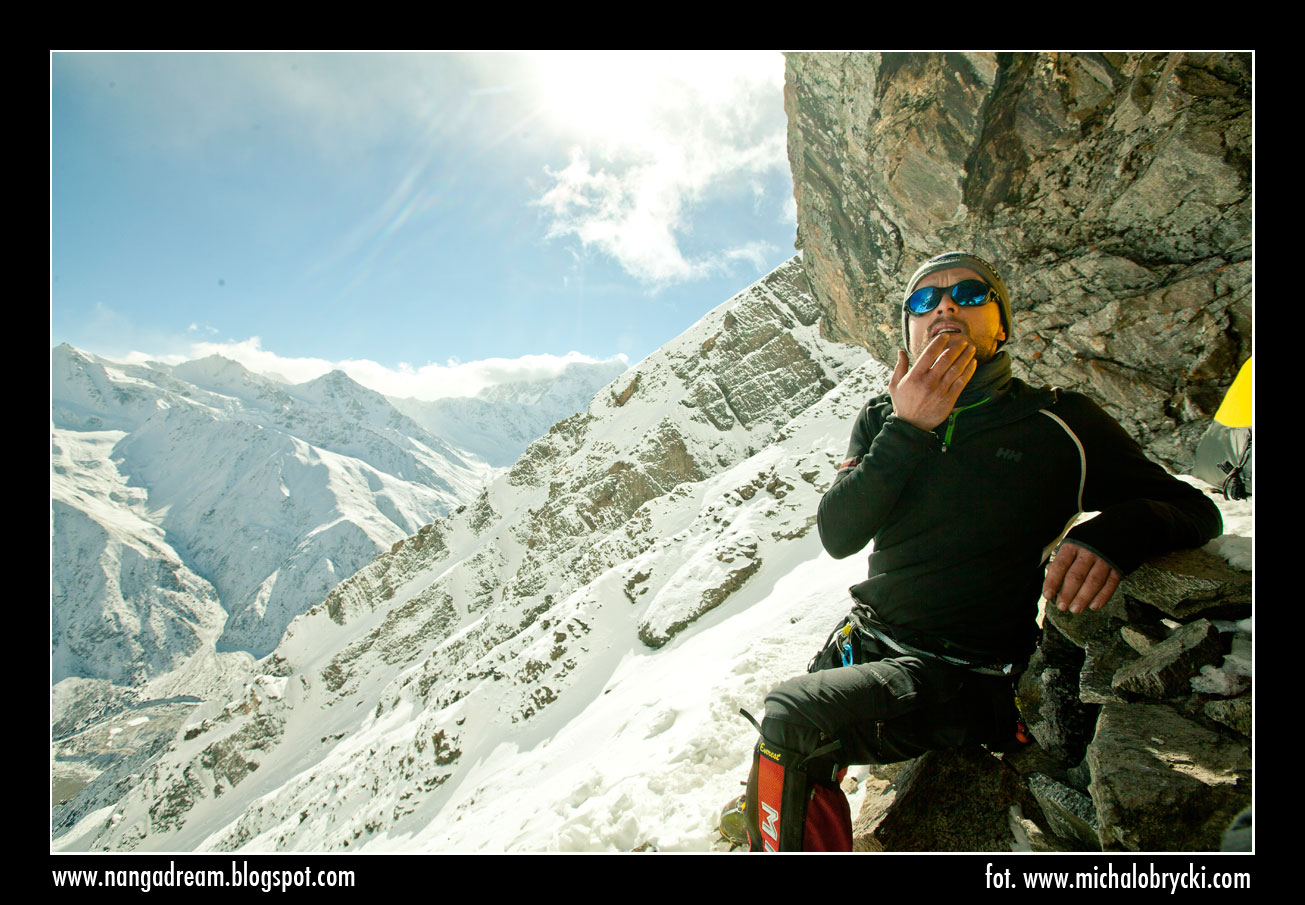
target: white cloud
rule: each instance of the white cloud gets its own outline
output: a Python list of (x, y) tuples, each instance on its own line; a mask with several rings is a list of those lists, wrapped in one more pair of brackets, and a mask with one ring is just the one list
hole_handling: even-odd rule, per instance
[(749, 263), (758, 271), (763, 270), (776, 249), (772, 244), (764, 241), (754, 241), (724, 251), (721, 256), (723, 260), (730, 262), (742, 260)]
[(547, 212), (549, 237), (575, 236), (581, 243), (615, 259), (631, 276), (654, 287), (729, 271), (736, 260), (757, 261), (755, 253), (726, 249), (687, 255), (681, 243), (691, 231), (691, 208), (710, 199), (756, 196), (761, 174), (786, 167), (785, 118), (777, 101), (783, 81), (783, 62), (779, 54), (718, 54), (621, 56), (613, 58), (593, 54), (539, 59), (543, 92), (553, 105), (552, 120), (568, 124), (580, 138), (565, 169), (546, 171), (553, 184), (536, 202)]
[(796, 223), (797, 217), (796, 197), (789, 195), (782, 206), (779, 218), (780, 222), (787, 223)]
[[(402, 362), (395, 369), (367, 359), (335, 361), (318, 358), (290, 358), (262, 348), (260, 338), (255, 336), (243, 341), (193, 343), (187, 353), (159, 356), (132, 351), (125, 359), (130, 362), (160, 361), (171, 365), (216, 354), (235, 361), (257, 373), (286, 380), (293, 384), (309, 381), (335, 370), (340, 370), (362, 385), (391, 397), (428, 400), (456, 396), (472, 396), (483, 389), (501, 384), (554, 377), (570, 363), (595, 363), (601, 360), (573, 351), (561, 356), (546, 354), (532, 354), (513, 359), (495, 358), (467, 362), (451, 359), (445, 364), (430, 363), (417, 367)], [(620, 354), (610, 359), (628, 364), (627, 356)]]
[[(568, 365), (574, 363), (596, 363), (601, 360), (572, 350), (563, 356), (548, 354), (531, 354), (512, 359), (494, 358), (465, 362), (452, 359), (444, 365), (429, 363), (417, 368), (401, 363), (398, 369), (392, 369), (368, 360), (341, 361), (339, 368), (363, 385), (392, 397), (413, 397), (426, 400), (452, 396), (471, 396), (489, 387), (507, 383), (556, 377)], [(606, 361), (616, 360), (628, 365), (627, 356), (620, 354)]]

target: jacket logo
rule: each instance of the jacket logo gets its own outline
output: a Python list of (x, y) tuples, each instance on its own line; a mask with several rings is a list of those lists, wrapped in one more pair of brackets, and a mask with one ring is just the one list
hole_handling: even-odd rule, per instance
[(998, 449), (995, 455), (998, 458), (1009, 460), (1013, 462), (1017, 462), (1021, 460), (1023, 452), (1006, 448), (1003, 447)]

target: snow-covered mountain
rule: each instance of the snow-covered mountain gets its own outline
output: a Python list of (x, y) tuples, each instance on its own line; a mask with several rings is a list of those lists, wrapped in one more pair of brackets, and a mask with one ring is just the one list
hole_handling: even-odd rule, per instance
[[(475, 495), (492, 473), (490, 467), (430, 434), (393, 408), (384, 397), (335, 372), (297, 387), (278, 384), (217, 356), (168, 368), (160, 365), (119, 365), (63, 345), (52, 354), (55, 609), (61, 624), (53, 639), (57, 681), (67, 675), (98, 676), (121, 682), (190, 654), (200, 628), (212, 622), (212, 604), (219, 603), (217, 647), (264, 654), (274, 647), (290, 619), (393, 543)], [(90, 627), (112, 610), (123, 623), (107, 646)], [(123, 644), (139, 645), (141, 657), (122, 659), (112, 649)], [(195, 619), (178, 617), (181, 599), (197, 599)], [(165, 570), (171, 577), (136, 577), (141, 569)], [(174, 603), (157, 605), (157, 587)]]
[(427, 401), (412, 399), (393, 399), (395, 407), (432, 433), (498, 467), (510, 467), (531, 442), (545, 434), (554, 423), (586, 409), (596, 390), (624, 373), (626, 366), (621, 360), (600, 362), (569, 362), (558, 376), (499, 384), (484, 389), (474, 397), (458, 397)]
[[(247, 679), (252, 659), (273, 649), (291, 619), (320, 601), (341, 581), (423, 525), (472, 500), (498, 469), (420, 426), (385, 399), (337, 371), (298, 386), (263, 377), (218, 356), (174, 366), (117, 364), (64, 345), (52, 353), (52, 665), (54, 734), (71, 757), (93, 760), (104, 717), (160, 700), (177, 711), (175, 698), (222, 700)], [(578, 386), (592, 392), (611, 378), (611, 368), (580, 367), (539, 408), (563, 417), (585, 407), (574, 399)], [(525, 447), (515, 432), (497, 441), (500, 448)], [(547, 397), (549, 388), (526, 384), (523, 390)]]
[[(86, 817), (56, 844), (69, 849), (236, 849), (268, 850), (629, 848), (648, 838), (661, 847), (708, 848), (710, 819), (748, 756), (750, 730), (736, 709), (758, 706), (765, 686), (795, 671), (846, 604), (845, 592), (864, 565), (830, 562), (812, 531), (817, 501), (843, 452), (851, 415), (887, 378), (863, 351), (823, 341), (796, 260), (721, 306), (595, 397), (588, 411), (557, 424), (470, 505), (424, 527), (339, 586), (291, 626), (240, 696), (224, 708), (203, 704), (125, 795), (83, 795), (56, 817), (60, 829)], [(661, 796), (666, 820), (654, 828), (629, 815), (635, 796)]]

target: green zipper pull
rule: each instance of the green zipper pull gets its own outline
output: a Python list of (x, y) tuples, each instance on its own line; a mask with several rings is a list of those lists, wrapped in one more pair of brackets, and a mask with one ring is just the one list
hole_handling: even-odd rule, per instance
[(942, 453), (946, 452), (950, 443), (957, 416), (962, 412), (973, 408), (983, 404), (989, 401), (990, 397), (987, 397), (982, 400), (959, 409), (954, 410), (950, 415), (948, 421), (948, 426), (942, 441)]
[(943, 453), (947, 452), (958, 411), (953, 411), (949, 416), (947, 428), (942, 442), (942, 446), (941, 450)]

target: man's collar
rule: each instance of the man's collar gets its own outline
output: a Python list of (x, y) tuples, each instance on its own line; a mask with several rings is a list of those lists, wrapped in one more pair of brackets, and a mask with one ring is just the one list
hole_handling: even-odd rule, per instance
[(1010, 356), (1004, 350), (998, 352), (991, 360), (979, 367), (960, 395), (956, 403), (956, 408), (961, 408), (988, 399), (994, 401), (1009, 392), (1012, 377)]

